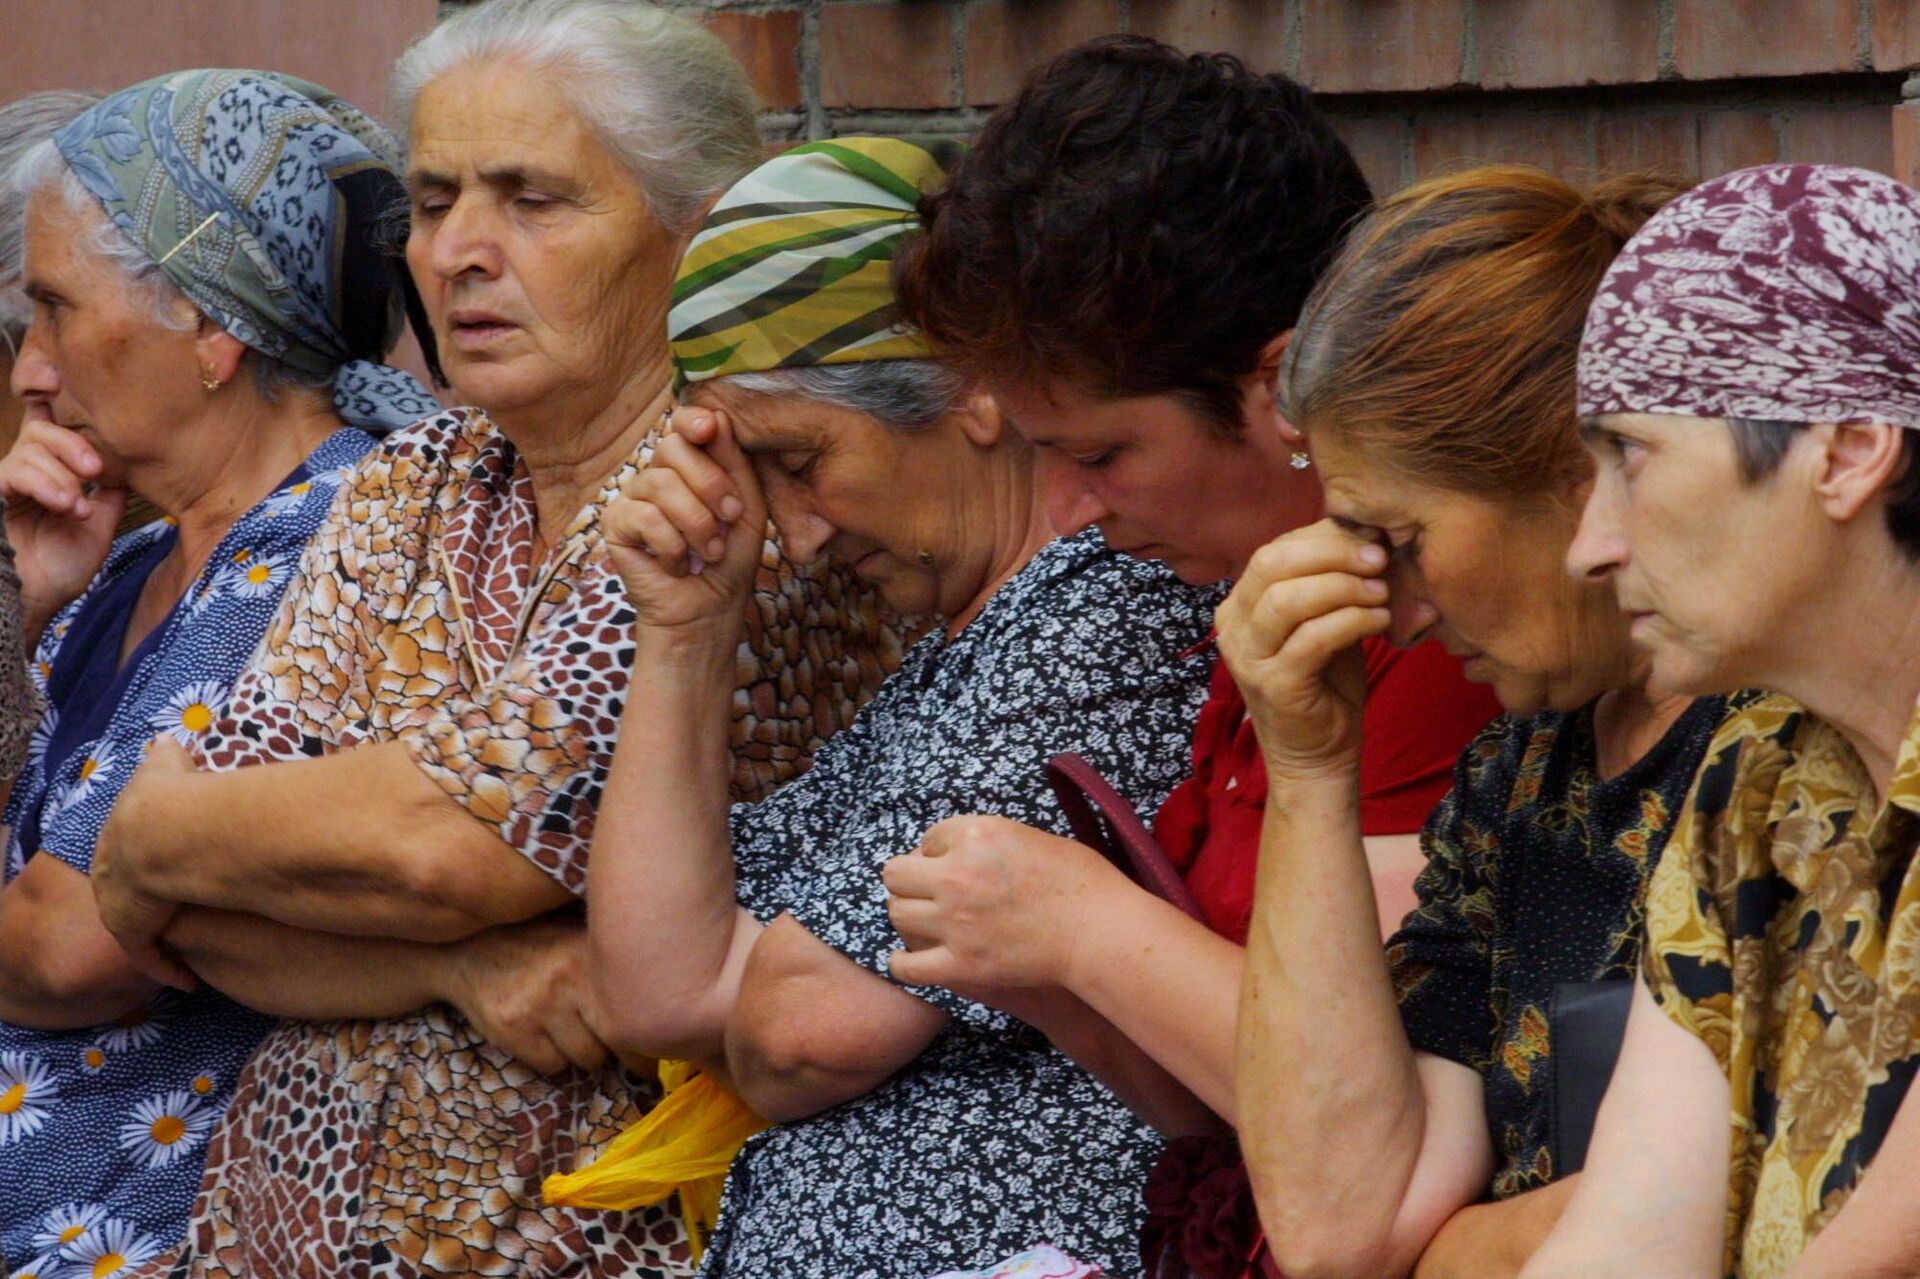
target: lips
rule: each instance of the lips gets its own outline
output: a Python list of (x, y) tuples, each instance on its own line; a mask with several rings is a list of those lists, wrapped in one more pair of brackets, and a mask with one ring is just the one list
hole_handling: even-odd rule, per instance
[(448, 313), (451, 340), (459, 348), (469, 350), (481, 348), (515, 331), (518, 326), (498, 313), (471, 308), (461, 308)]

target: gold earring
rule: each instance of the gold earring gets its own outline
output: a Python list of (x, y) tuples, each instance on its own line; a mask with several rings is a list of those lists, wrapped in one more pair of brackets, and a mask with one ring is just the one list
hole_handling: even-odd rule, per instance
[(201, 381), (204, 390), (209, 393), (217, 392), (223, 385), (211, 368), (204, 368)]
[(923, 567), (931, 566), (934, 561), (934, 556), (931, 550), (923, 548), (917, 551), (915, 558), (918, 564)]

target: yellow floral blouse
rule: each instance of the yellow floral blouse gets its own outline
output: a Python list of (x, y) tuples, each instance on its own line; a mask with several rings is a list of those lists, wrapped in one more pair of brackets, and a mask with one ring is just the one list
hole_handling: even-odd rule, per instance
[(1679, 825), (1649, 888), (1646, 973), (1654, 994), (1672, 1017), (1712, 1048), (1731, 1084), (1731, 1156), (1725, 1268), (1729, 1274), (1761, 1279), (1781, 1274), (1845, 1202), (1884, 1138), (1920, 1058), (1920, 884), (1912, 857), (1920, 837), (1920, 714), (1910, 724), (1885, 804), (1879, 802), (1863, 764), (1837, 731), (1784, 697), (1771, 696), (1730, 717), (1715, 737)]

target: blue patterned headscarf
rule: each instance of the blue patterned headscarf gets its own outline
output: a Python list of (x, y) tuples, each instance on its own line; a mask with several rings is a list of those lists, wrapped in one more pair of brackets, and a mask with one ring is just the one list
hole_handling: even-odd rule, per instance
[(172, 73), (112, 94), (61, 130), (54, 140), (70, 169), (112, 220), (203, 313), (248, 347), (305, 372), (333, 376), (336, 408), (349, 424), (377, 432), (410, 424), (441, 407), (414, 378), (381, 362), (408, 312), (420, 315), (403, 262), (382, 243), (382, 232), (402, 197), (395, 144), (385, 130), (348, 102), (311, 83), (265, 71), (206, 69)]

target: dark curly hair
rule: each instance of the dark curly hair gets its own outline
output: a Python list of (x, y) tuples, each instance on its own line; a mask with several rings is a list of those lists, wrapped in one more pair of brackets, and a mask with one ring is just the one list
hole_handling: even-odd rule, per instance
[(1369, 208), (1372, 194), (1355, 161), (1302, 87), (1281, 75), (1256, 75), (1230, 54), (1186, 54), (1150, 38), (1117, 36), (1082, 43), (1032, 74), (1016, 98), (994, 113), (943, 189), (921, 203), (926, 232), (896, 262), (896, 282), (906, 316), (924, 330), (943, 355), (970, 372), (1023, 380), (1065, 377), (1104, 397), (1176, 394), (1229, 435), (1242, 429), (1238, 378), (1257, 369), (1262, 346), (1295, 324), (1306, 297), (1350, 225)]

